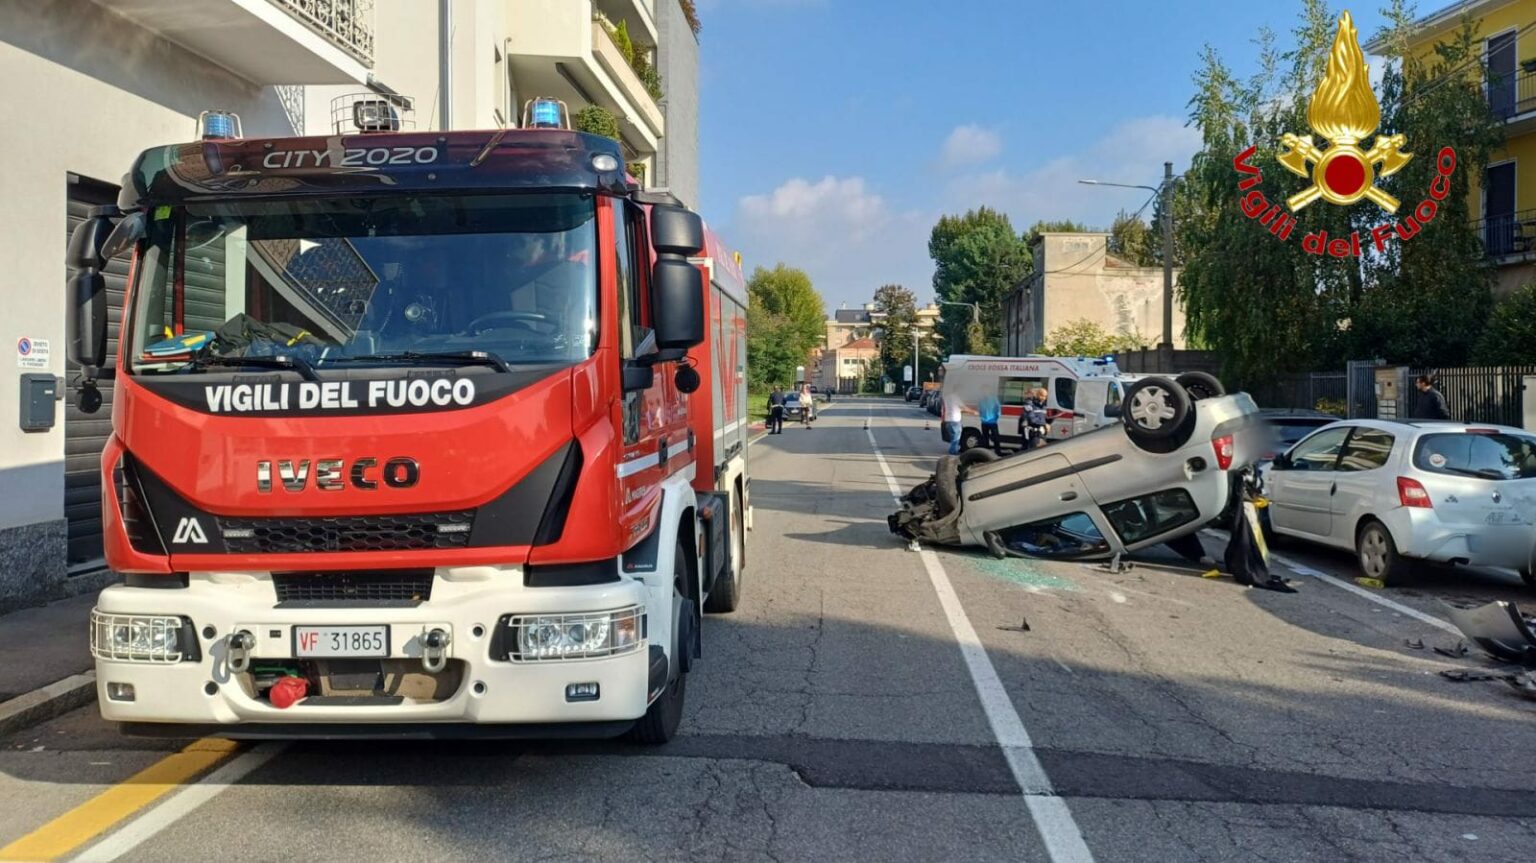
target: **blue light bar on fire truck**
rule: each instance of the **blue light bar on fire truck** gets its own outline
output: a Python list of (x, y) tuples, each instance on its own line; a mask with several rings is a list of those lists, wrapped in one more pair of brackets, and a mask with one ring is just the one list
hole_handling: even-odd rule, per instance
[(199, 114), (197, 125), (198, 137), (204, 140), (213, 140), (237, 138), (242, 137), (241, 125), (239, 116), (231, 112), (212, 110), (205, 110)]
[(528, 100), (525, 106), (522, 126), (525, 128), (570, 129), (569, 114), (568, 108), (563, 101), (542, 97)]

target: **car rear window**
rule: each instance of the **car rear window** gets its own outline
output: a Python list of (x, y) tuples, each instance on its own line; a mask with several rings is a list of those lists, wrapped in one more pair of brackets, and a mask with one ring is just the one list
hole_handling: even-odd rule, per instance
[(1427, 434), (1419, 439), (1414, 456), (1414, 467), (1430, 472), (1497, 480), (1527, 479), (1536, 478), (1536, 437), (1506, 433), (1483, 433), (1455, 432)]
[(1174, 488), (1106, 505), (1101, 508), (1124, 544), (1129, 545), (1166, 532), (1199, 519), (1199, 509), (1186, 489)]

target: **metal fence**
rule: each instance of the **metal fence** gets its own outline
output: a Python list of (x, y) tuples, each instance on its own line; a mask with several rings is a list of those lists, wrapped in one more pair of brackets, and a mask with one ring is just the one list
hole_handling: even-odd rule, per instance
[[(1525, 398), (1536, 398), (1536, 393), (1525, 394), (1525, 376), (1536, 376), (1536, 365), (1493, 367), (1466, 367), (1442, 369), (1408, 367), (1403, 380), (1406, 417), (1417, 416), (1422, 408), (1422, 398), (1413, 383), (1419, 374), (1437, 377), (1452, 418), (1459, 421), (1495, 424), (1519, 427), (1523, 425)], [(1377, 365), (1352, 361), (1346, 371), (1281, 375), (1251, 392), (1262, 407), (1322, 410), (1355, 418), (1373, 418), (1377, 416), (1375, 388)]]

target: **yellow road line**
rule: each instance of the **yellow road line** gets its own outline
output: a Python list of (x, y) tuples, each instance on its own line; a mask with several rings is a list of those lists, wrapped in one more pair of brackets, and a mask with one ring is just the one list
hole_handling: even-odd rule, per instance
[(178, 752), (164, 758), (49, 822), (33, 832), (0, 849), (0, 861), (51, 861), (70, 853), (174, 789), (238, 753), (240, 746), (235, 742), (218, 738), (205, 738), (194, 742)]

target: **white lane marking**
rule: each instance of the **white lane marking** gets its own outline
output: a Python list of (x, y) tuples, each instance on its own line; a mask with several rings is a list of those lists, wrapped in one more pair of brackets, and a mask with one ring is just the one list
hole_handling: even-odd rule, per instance
[[(1031, 738), (964, 610), (939, 559), (931, 550), (920, 548), (918, 552), (959, 646), (989, 723), (1025, 799), (1026, 804), (1051, 860), (1060, 863), (1091, 863), (1094, 859), (1065, 800), (1056, 794), (1047, 774), (1034, 753)], [(899, 502), (901, 494), (894, 475), (871, 430), (866, 428), (866, 434), (893, 497)]]
[(75, 863), (108, 863), (122, 857), (210, 800), (282, 752), (287, 747), (281, 743), (263, 743), (236, 757), (196, 783), (185, 787), (123, 827), (74, 858)]
[[(1453, 624), (1440, 618), (1395, 601), (1351, 582), (1322, 572), (1316, 569), (1271, 552), (1270, 558), (1298, 575), (1314, 578), (1366, 599), (1400, 614), (1433, 626), (1460, 637), (1463, 633)], [(1223, 534), (1212, 531), (1207, 532), (1226, 541), (1228, 537)]]
[(1346, 580), (1338, 578), (1272, 553), (1271, 558), (1297, 574), (1318, 579), (1401, 614), (1428, 624), (1460, 637), (1462, 632), (1453, 624), (1442, 619), (1400, 603)]

